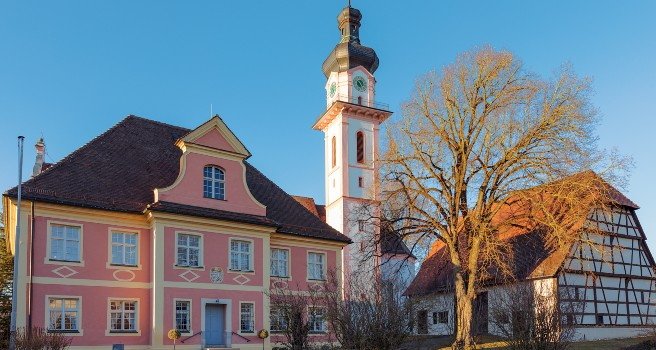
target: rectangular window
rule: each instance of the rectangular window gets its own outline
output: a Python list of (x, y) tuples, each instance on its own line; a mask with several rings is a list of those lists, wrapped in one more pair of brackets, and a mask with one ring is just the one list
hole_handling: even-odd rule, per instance
[(137, 301), (131, 300), (110, 300), (110, 332), (136, 332), (137, 330), (136, 326), (137, 322)]
[(230, 242), (230, 270), (237, 271), (253, 272), (251, 264), (252, 250), (252, 244), (250, 241), (232, 240)]
[(271, 276), (280, 277), (289, 277), (288, 267), (289, 255), (289, 250), (285, 249), (281, 249), (271, 248)]
[(270, 328), (272, 332), (282, 332), (286, 330), (288, 326), (288, 321), (287, 314), (288, 310), (283, 307), (278, 307), (272, 306), (270, 313)]
[(177, 266), (200, 267), (201, 265), (201, 241), (202, 237), (197, 235), (182, 234), (178, 234), (177, 241)]
[(137, 256), (138, 252), (138, 239), (137, 234), (133, 233), (117, 232), (111, 232), (111, 247), (112, 253), (111, 264), (118, 265), (137, 266), (138, 258)]
[(325, 266), (325, 254), (319, 253), (310, 252), (308, 255), (308, 279), (313, 280), (325, 280), (325, 274), (324, 270)]
[(63, 261), (80, 262), (80, 251), (81, 227), (77, 226), (73, 226), (56, 224), (51, 224), (50, 249), (50, 259), (55, 260)]
[(243, 333), (254, 333), (254, 303), (241, 303), (240, 310), (240, 331)]
[(75, 298), (58, 298), (49, 298), (49, 320), (48, 331), (61, 332), (72, 332), (79, 331), (80, 323), (79, 325), (80, 305), (79, 299)]
[(360, 233), (363, 233), (365, 230), (365, 220), (358, 220), (358, 229)]
[(176, 329), (182, 333), (189, 333), (191, 330), (191, 320), (190, 316), (191, 312), (191, 301), (175, 301), (175, 315)]
[(438, 312), (438, 322), (442, 324), (448, 324), (448, 318), (449, 312), (447, 311), (440, 311), (442, 312)]
[(310, 326), (310, 332), (326, 332), (325, 311), (323, 308), (318, 308), (314, 307), (309, 309), (308, 319)]
[(432, 315), (432, 322), (434, 325), (438, 323), (438, 314), (437, 312), (433, 312)]
[(596, 314), (596, 324), (599, 325), (603, 325), (604, 323), (604, 314)]
[(362, 188), (364, 187), (364, 181), (363, 177), (358, 177), (358, 185), (361, 189)]

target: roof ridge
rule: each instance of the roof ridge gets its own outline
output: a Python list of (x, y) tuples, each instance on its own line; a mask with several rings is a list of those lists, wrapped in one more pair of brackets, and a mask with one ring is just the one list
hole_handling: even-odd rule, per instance
[(126, 118), (122, 119), (124, 120), (132, 118), (137, 119), (138, 119), (152, 123), (157, 124), (168, 127), (176, 128), (181, 130), (184, 131), (192, 131), (193, 129), (188, 128), (171, 124), (148, 118), (139, 116), (133, 114), (129, 114)]

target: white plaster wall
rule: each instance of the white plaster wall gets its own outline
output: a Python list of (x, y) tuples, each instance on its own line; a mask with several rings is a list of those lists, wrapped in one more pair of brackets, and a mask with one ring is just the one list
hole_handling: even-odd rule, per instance
[(649, 328), (633, 327), (613, 327), (609, 326), (605, 327), (576, 327), (573, 341), (585, 341), (596, 340), (611, 339), (632, 338), (640, 336), (645, 336), (650, 330)]
[[(374, 139), (374, 123), (358, 119), (348, 118), (348, 135), (349, 151), (347, 156), (349, 168), (348, 175), (349, 196), (359, 198), (372, 199), (375, 197), (373, 192), (374, 186)], [(357, 132), (362, 131), (364, 135), (364, 157), (365, 162), (362, 164), (357, 162)], [(363, 178), (364, 185), (361, 189), (359, 185), (359, 177)]]
[[(449, 335), (453, 334), (454, 326), (454, 317), (453, 313), (454, 307), (453, 293), (448, 293), (446, 294), (436, 294), (412, 299), (415, 303), (413, 307), (414, 311), (413, 317), (414, 321), (413, 333), (418, 334), (418, 315), (420, 310), (427, 310), (428, 335)], [(434, 312), (439, 312), (442, 311), (449, 311), (448, 323), (446, 324), (439, 323), (435, 324), (433, 322), (432, 316)]]
[[(343, 132), (342, 117), (338, 115), (325, 130), (325, 158), (326, 184), (326, 204), (329, 205), (334, 201), (344, 195), (343, 190), (343, 170), (344, 172), (342, 155), (343, 149)], [(333, 135), (336, 139), (336, 166), (332, 168), (332, 141)]]
[(391, 256), (387, 255), (382, 257), (381, 266), (381, 274), (384, 280), (396, 281), (398, 290), (401, 292), (405, 291), (415, 276), (415, 259), (411, 258), (406, 259), (404, 256)]

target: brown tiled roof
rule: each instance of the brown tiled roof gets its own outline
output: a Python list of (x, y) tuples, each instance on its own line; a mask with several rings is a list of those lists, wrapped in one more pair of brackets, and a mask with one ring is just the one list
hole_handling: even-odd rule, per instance
[(393, 256), (404, 255), (412, 258), (416, 258), (401, 237), (395, 232), (387, 229), (383, 226), (381, 229), (381, 237), (380, 241), (381, 245), (381, 253), (384, 254), (395, 255)]
[(313, 198), (307, 197), (302, 196), (292, 195), (292, 198), (302, 205), (304, 207), (315, 216), (319, 217), (319, 212), (318, 214), (317, 206)]
[[(548, 237), (547, 231), (536, 226), (524, 227), (506, 227), (505, 231), (499, 233), (499, 238), (507, 244), (508, 252), (505, 257), (507, 264), (512, 270), (510, 274), (502, 273), (498, 266), (492, 266), (487, 269), (488, 279), (483, 283), (488, 284), (498, 284), (513, 280), (521, 280), (555, 276), (562, 265), (574, 241), (564, 244), (559, 248), (551, 248), (547, 241)], [(421, 266), (415, 278), (406, 290), (404, 294), (408, 296), (420, 296), (451, 289), (453, 285), (453, 268), (446, 245), (440, 241), (436, 241), (432, 246), (428, 256)], [(593, 179), (601, 191), (605, 191), (605, 198), (613, 204), (634, 209), (639, 209), (637, 205), (593, 172), (589, 171), (573, 175), (573, 179), (580, 176), (582, 181)], [(579, 232), (585, 221), (585, 217), (564, 218), (568, 215), (558, 215), (571, 222), (569, 231), (574, 235)], [(502, 209), (494, 219), (502, 221), (507, 212)], [(541, 194), (542, 186), (526, 190)], [(551, 202), (547, 193), (542, 199)], [(512, 211), (517, 209), (507, 208)]]
[(147, 206), (147, 209), (151, 211), (187, 215), (223, 220), (240, 222), (268, 226), (277, 227), (280, 225), (272, 220), (264, 216), (260, 216), (215, 209), (162, 201), (160, 201)]
[[(75, 151), (40, 174), (26, 181), (23, 186), (24, 199), (67, 205), (115, 211), (141, 213), (151, 205), (154, 210), (164, 211), (196, 216), (211, 217), (268, 225), (276, 225), (278, 232), (349, 243), (349, 239), (307, 211), (291, 197), (246, 161), (246, 181), (254, 197), (267, 207), (266, 217), (248, 216), (237, 213), (232, 213), (170, 203), (153, 203), (153, 189), (166, 187), (173, 183), (178, 175), (181, 150), (173, 144), (188, 133), (188, 129), (129, 115), (120, 122)], [(4, 195), (16, 197), (16, 188), (11, 188)]]

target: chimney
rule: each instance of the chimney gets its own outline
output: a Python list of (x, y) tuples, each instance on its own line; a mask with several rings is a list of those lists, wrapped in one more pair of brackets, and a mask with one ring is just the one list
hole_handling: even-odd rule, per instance
[(45, 144), (43, 138), (40, 138), (35, 145), (36, 153), (36, 160), (33, 169), (33, 173), (32, 175), (33, 177), (41, 173), (43, 169), (45, 157)]

